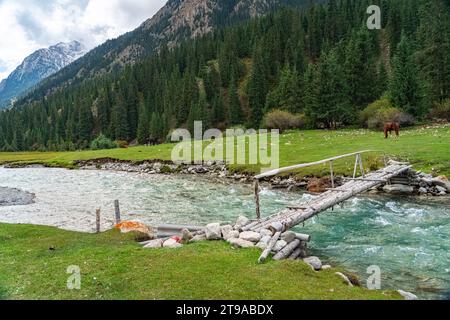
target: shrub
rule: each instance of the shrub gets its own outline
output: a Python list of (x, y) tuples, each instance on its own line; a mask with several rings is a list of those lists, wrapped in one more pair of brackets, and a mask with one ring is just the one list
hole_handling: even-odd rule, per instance
[(109, 149), (117, 148), (118, 145), (114, 142), (101, 133), (96, 139), (91, 142), (90, 147), (92, 150)]
[(273, 110), (265, 115), (264, 122), (266, 129), (279, 129), (281, 132), (285, 130), (303, 127), (305, 123), (301, 115), (294, 115), (286, 111), (278, 110)]
[(450, 99), (447, 99), (440, 103), (436, 103), (432, 110), (431, 111), (429, 116), (433, 119), (444, 119), (448, 121), (450, 121)]
[(128, 148), (129, 147), (129, 143), (127, 141), (121, 140), (116, 140), (115, 142), (117, 146), (118, 147), (124, 149)]
[(360, 121), (363, 126), (372, 129), (383, 129), (385, 122), (398, 122), (402, 126), (409, 126), (414, 124), (414, 119), (411, 115), (391, 106), (390, 102), (387, 98), (383, 98), (378, 100), (371, 104), (365, 109), (360, 113)]

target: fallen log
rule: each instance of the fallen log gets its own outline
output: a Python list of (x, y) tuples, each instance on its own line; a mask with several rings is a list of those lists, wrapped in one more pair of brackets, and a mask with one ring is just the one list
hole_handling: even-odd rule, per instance
[(299, 241), (310, 242), (311, 238), (311, 236), (306, 234), (296, 233), (296, 239), (301, 240)]
[(302, 249), (299, 247), (295, 249), (289, 257), (289, 259), (295, 260), (296, 259), (302, 254)]
[(287, 259), (296, 249), (300, 245), (301, 241), (297, 239), (287, 245), (281, 250), (272, 258), (275, 260), (280, 260)]
[(268, 245), (258, 260), (258, 263), (263, 263), (267, 258), (276, 244), (280, 237), (282, 232), (281, 231), (277, 231), (271, 239)]

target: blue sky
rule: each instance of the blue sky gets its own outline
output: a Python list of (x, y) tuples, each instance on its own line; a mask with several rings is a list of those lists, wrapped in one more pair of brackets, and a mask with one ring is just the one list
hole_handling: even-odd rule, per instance
[(142, 22), (151, 17), (164, 5), (167, 0), (37, 0), (0, 0), (0, 50), (0, 80), (5, 78), (21, 63), (24, 58), (36, 50), (62, 42), (77, 40), (85, 44), (89, 50), (110, 38), (114, 38), (139, 26)]

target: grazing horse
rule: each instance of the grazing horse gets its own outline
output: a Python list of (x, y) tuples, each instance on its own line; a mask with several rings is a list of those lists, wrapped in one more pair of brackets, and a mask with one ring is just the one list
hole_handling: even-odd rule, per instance
[(384, 125), (384, 132), (386, 140), (388, 138), (388, 134), (392, 134), (392, 130), (393, 132), (394, 130), (397, 137), (399, 136), (400, 128), (400, 127), (399, 123), (395, 122), (389, 122)]

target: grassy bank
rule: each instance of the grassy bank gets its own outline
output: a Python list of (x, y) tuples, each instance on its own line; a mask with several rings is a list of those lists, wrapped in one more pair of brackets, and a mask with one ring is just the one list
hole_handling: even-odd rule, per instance
[[(400, 139), (391, 139), (385, 140), (382, 133), (366, 130), (349, 130), (329, 131), (317, 130), (288, 132), (280, 137), (280, 165), (285, 166), (314, 161), (333, 156), (368, 149), (380, 151), (364, 157), (368, 168), (373, 166), (375, 162), (379, 161), (378, 157), (384, 152), (390, 156), (410, 162), (418, 169), (437, 174), (450, 175), (450, 125), (443, 126), (417, 127), (402, 131)], [(52, 166), (72, 167), (75, 160), (86, 160), (102, 158), (113, 158), (121, 160), (140, 161), (151, 159), (170, 160), (174, 144), (165, 144), (156, 146), (142, 146), (123, 149), (92, 151), (64, 152), (37, 152), (15, 153), (0, 153), (0, 164), (9, 162), (18, 163), (40, 163)], [(335, 164), (337, 173), (350, 173), (353, 168), (353, 159), (339, 161)], [(323, 175), (328, 174), (328, 166), (311, 168), (299, 173), (305, 174)], [(254, 165), (236, 166), (232, 168), (239, 171), (258, 172), (259, 166)]]
[[(0, 224), (0, 298), (7, 299), (401, 299), (397, 292), (371, 291), (359, 287), (348, 288), (335, 273), (336, 269), (314, 272), (302, 262), (296, 261), (269, 262), (263, 265), (256, 264), (260, 251), (246, 249), (234, 250), (225, 242), (207, 242), (190, 245), (174, 250), (161, 249), (157, 250), (144, 249), (128, 237), (112, 230), (99, 235), (76, 233), (42, 226)], [(66, 271), (71, 264), (81, 267), (81, 290), (68, 290), (65, 285), (69, 276)]]

